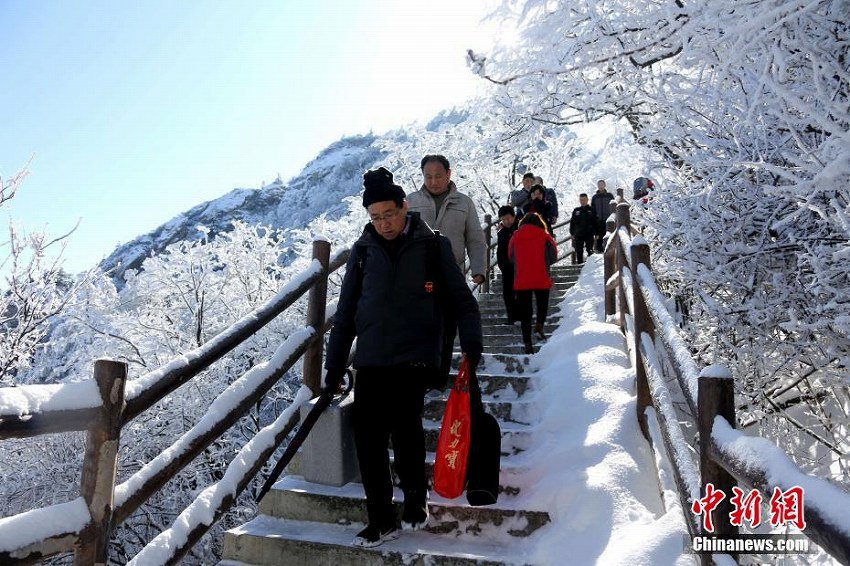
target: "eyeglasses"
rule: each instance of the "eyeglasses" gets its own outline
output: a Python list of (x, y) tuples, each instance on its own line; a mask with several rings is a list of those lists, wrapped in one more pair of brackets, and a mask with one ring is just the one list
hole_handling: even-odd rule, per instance
[(385, 223), (389, 222), (393, 220), (398, 216), (402, 209), (398, 208), (391, 212), (387, 212), (380, 216), (373, 217), (369, 220), (374, 226), (381, 223)]

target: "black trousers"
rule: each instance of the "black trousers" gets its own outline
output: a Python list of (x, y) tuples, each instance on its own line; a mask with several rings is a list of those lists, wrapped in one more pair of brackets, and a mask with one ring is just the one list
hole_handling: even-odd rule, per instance
[(594, 237), (595, 239), (596, 244), (595, 248), (597, 253), (602, 253), (604, 250), (604, 239), (605, 235), (604, 233), (602, 234), (598, 234)]
[(576, 259), (577, 263), (584, 263), (584, 251), (586, 248), (588, 255), (593, 254), (594, 244), (594, 236), (592, 235), (581, 236), (577, 235), (573, 235), (574, 247), (576, 254)]
[(396, 523), (396, 514), (392, 503), (393, 485), (388, 449), (390, 438), (393, 446), (395, 466), (406, 501), (424, 503), (427, 492), (424, 433), (422, 422), (425, 377), (432, 369), (405, 364), (385, 367), (359, 368), (355, 382), (353, 416), (355, 441), (363, 486), (366, 494), (369, 524), (384, 527)]
[(550, 291), (548, 288), (542, 290), (521, 290), (516, 292), (516, 303), (520, 321), (522, 334), (524, 343), (531, 343), (531, 338), (532, 318), (533, 314), (532, 303), (532, 294), (536, 302), (537, 311), (536, 322), (540, 324), (544, 324), (548, 311), (548, 306)]
[(520, 318), (517, 312), (515, 294), (513, 286), (514, 280), (514, 269), (513, 264), (499, 264), (502, 275), (502, 293), (508, 321), (513, 322)]

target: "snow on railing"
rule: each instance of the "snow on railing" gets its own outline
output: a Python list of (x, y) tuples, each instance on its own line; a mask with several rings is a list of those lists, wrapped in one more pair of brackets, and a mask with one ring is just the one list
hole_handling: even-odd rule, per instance
[(680, 384), (693, 415), (696, 413), (697, 388), (699, 371), (679, 328), (668, 311), (664, 297), (657, 285), (650, 269), (645, 264), (639, 264), (637, 268), (637, 276), (641, 291), (647, 304), (649, 313), (653, 320), (654, 326), (677, 368), (676, 374), (681, 378)]
[(300, 357), (317, 332), (309, 326), (291, 334), (276, 350), (270, 359), (253, 367), (232, 383), (216, 397), (199, 421), (168, 447), (160, 451), (155, 458), (148, 462), (125, 481), (114, 488), (116, 518), (119, 522), (171, 478), (177, 465), (181, 468), (232, 425), (271, 388)]
[(100, 396), (93, 380), (89, 379), (84, 381), (60, 384), (39, 384), (0, 388), (0, 419), (11, 417), (19, 417), (39, 413), (97, 408), (100, 404)]
[(27, 556), (34, 553), (44, 556), (53, 553), (71, 550), (81, 531), (90, 524), (91, 518), (87, 505), (82, 496), (71, 501), (32, 510), (9, 517), (0, 518), (0, 563), (6, 564), (18, 558)]
[[(654, 344), (648, 335), (643, 334), (642, 339), (643, 355), (654, 406), (647, 407), (646, 411), (653, 410), (657, 420), (656, 425), (662, 427), (665, 432), (651, 439), (654, 445), (661, 443), (666, 447), (667, 453), (673, 461), (672, 470), (678, 489), (678, 493), (683, 510), (689, 510), (691, 503), (700, 497), (700, 488), (701, 484), (699, 471), (695, 465), (680, 425), (670, 393), (659, 370), (662, 366), (658, 358)], [(698, 531), (698, 525), (695, 514), (686, 513), (686, 519), (690, 532), (695, 535)]]
[[(262, 328), (302, 296), (325, 273), (322, 264), (314, 259), (307, 269), (293, 277), (276, 295), (199, 347), (174, 358), (158, 368), (126, 383), (125, 393), (127, 404), (122, 417), (125, 424), (230, 351), (247, 337)], [(47, 432), (65, 432), (88, 429), (92, 424), (95, 411), (100, 405), (100, 396), (93, 379), (73, 383), (0, 388), (0, 438), (19, 437), (43, 434)], [(344, 248), (336, 254), (329, 273), (339, 267), (347, 258), (349, 248)]]
[(714, 459), (736, 478), (752, 488), (759, 489), (769, 501), (776, 490), (784, 492), (794, 487), (800, 487), (805, 496), (805, 518), (807, 526), (803, 533), (827, 551), (842, 564), (850, 564), (850, 494), (826, 480), (810, 476), (801, 471), (782, 449), (765, 438), (747, 436), (734, 428), (725, 419), (718, 416), (714, 420), (711, 432), (709, 449)]
[[(658, 288), (650, 267), (649, 245), (642, 235), (632, 235), (628, 204), (615, 201), (616, 225), (609, 221), (604, 263), (605, 319), (618, 322), (626, 337), (636, 374), (637, 417), (644, 435), (650, 440), (657, 460), (668, 464), (674, 477), (685, 520), (692, 535), (704, 534), (692, 509), (709, 483), (727, 496), (711, 513), (715, 534), (735, 534), (739, 530), (730, 520), (732, 490), (737, 480), (763, 492), (768, 501), (774, 489), (802, 488), (806, 495), (806, 512), (811, 519), (803, 533), (842, 563), (850, 563), (850, 495), (825, 480), (811, 477), (802, 472), (782, 450), (766, 439), (749, 437), (735, 430), (734, 379), (725, 366), (709, 366), (699, 371), (681, 332), (667, 309), (665, 298)], [(686, 400), (698, 431), (699, 474), (687, 446), (679, 420), (689, 417), (677, 414), (666, 381), (657, 347), (662, 348), (671, 361), (672, 371)]]
[[(297, 409), (310, 392), (319, 392), (321, 366), (308, 367), (307, 358), (321, 359), (322, 336), (331, 326), (337, 303), (326, 304), (327, 276), (345, 263), (351, 251), (343, 248), (331, 259), (328, 241), (314, 241), (313, 263), (284, 286), (272, 299), (197, 349), (176, 358), (132, 382), (126, 382), (126, 363), (100, 360), (95, 363), (95, 379), (71, 384), (0, 389), (0, 438), (37, 436), (46, 433), (89, 429), (81, 492), (83, 496), (70, 502), (33, 510), (0, 520), (0, 563), (28, 562), (62, 552), (76, 551), (75, 563), (92, 564), (106, 561), (110, 531), (250, 409), (298, 359), (304, 358), (303, 384), (294, 402), (272, 426), (264, 428), (231, 462), (224, 479), (203, 491), (194, 504), (177, 520), (194, 526), (188, 530), (173, 525), (166, 537), (185, 532), (193, 545), (250, 482), (269, 454), (277, 448), (297, 422)], [(121, 427), (138, 414), (147, 409), (262, 328), (302, 296), (309, 289), (308, 325), (288, 337), (268, 361), (246, 372), (219, 395), (198, 423), (119, 487), (89, 478), (115, 477), (116, 458), (97, 448), (103, 442), (117, 448)]]
[(292, 419), (296, 422), (301, 406), (312, 398), (312, 391), (303, 384), (293, 401), (273, 423), (260, 430), (237, 454), (227, 467), (222, 479), (204, 489), (175, 520), (170, 527), (164, 530), (146, 545), (128, 564), (142, 566), (158, 564), (168, 564), (181, 557), (202, 534), (219, 519), (223, 512), (239, 495), (292, 429)]

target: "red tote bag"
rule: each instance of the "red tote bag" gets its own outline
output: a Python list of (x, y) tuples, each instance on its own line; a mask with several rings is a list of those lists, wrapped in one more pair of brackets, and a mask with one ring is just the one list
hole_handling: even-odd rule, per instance
[(440, 495), (448, 499), (457, 498), (463, 493), (466, 481), (466, 474), (470, 443), (470, 432), (471, 420), (468, 363), (465, 356), (461, 363), (456, 379), (448, 397), (438, 440), (434, 469), (434, 490)]

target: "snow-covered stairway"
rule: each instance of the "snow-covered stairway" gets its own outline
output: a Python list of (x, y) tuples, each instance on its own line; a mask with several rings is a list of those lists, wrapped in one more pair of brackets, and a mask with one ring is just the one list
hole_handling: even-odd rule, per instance
[[(492, 294), (479, 297), (485, 336), (485, 351), (478, 373), (487, 410), (498, 418), (502, 431), (501, 494), (497, 505), (476, 508), (470, 507), (463, 496), (455, 500), (445, 500), (432, 492), (429, 507), (431, 516), (427, 530), (412, 533), (403, 532), (400, 538), (372, 549), (355, 548), (350, 543), (366, 521), (365, 501), (361, 484), (354, 482), (338, 488), (308, 482), (300, 476), (298, 458), (287, 468), (287, 473), (264, 498), (256, 518), (226, 533), (222, 564), (284, 565), (349, 564), (355, 565), (412, 564), (522, 564), (525, 538), (550, 521), (548, 512), (528, 506), (523, 499), (520, 486), (529, 470), (524, 464), (523, 452), (528, 448), (537, 419), (534, 409), (535, 382), (529, 363), (531, 357), (523, 354), (519, 326), (506, 326), (500, 284), (497, 279)], [(446, 396), (433, 394), (426, 399), (424, 417), (429, 468), (432, 463)], [(558, 266), (553, 273), (556, 283), (549, 302), (557, 306), (565, 292), (577, 279), (581, 266)], [(546, 330), (548, 335), (558, 324), (556, 311), (550, 318)], [(401, 492), (397, 488), (395, 500), (402, 500)]]

